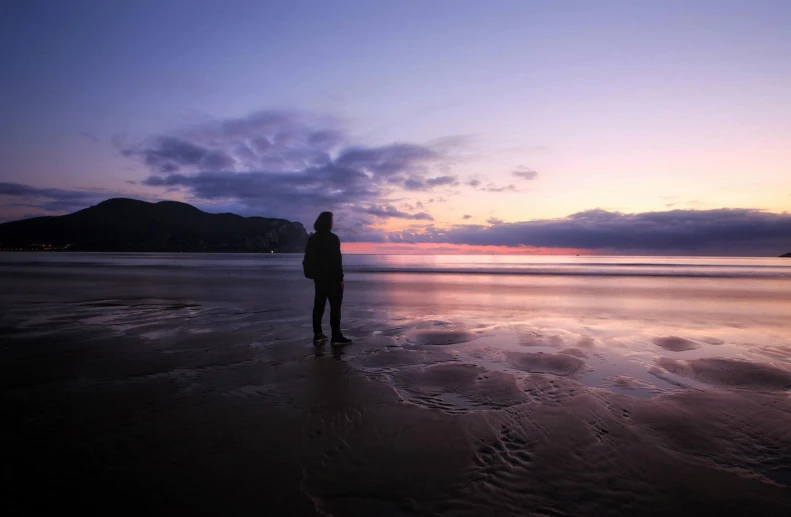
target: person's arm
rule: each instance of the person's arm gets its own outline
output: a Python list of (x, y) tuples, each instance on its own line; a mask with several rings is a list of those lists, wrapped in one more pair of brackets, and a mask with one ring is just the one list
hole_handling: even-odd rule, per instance
[(342, 256), (340, 246), (340, 239), (335, 235), (335, 240), (333, 248), (332, 261), (332, 268), (331, 270), (334, 277), (343, 283), (344, 275), (342, 261)]

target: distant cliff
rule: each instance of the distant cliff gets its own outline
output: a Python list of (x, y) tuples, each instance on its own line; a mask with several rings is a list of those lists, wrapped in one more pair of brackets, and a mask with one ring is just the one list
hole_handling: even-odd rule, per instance
[(44, 249), (80, 251), (153, 252), (303, 252), (307, 240), (307, 233), (302, 223), (259, 217), (243, 217), (232, 213), (214, 214), (206, 213), (189, 204), (171, 201), (152, 203), (132, 199), (117, 198), (107, 200), (97, 205), (68, 215), (39, 217), (0, 224), (0, 249)]
[(791, 258), (791, 253), (787, 253), (780, 256), (782, 258)]

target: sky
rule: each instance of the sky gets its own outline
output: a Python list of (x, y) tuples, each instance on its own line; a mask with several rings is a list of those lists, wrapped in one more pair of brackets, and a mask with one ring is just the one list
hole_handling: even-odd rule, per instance
[(185, 201), (208, 211), (287, 218), (310, 226), (320, 211), (336, 213), (336, 230), (348, 252), (408, 252), (777, 255), (791, 249), (791, 1), (470, 1), (200, 1), (10, 0), (0, 5), (0, 221), (69, 213), (113, 197)]

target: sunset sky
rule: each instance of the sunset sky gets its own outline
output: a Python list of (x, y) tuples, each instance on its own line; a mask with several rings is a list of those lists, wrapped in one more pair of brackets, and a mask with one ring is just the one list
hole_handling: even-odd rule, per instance
[(57, 1), (4, 1), (0, 7), (0, 220), (69, 213), (111, 197), (186, 201), (208, 211), (288, 218), (310, 226), (320, 210), (336, 211), (337, 231), (348, 251), (675, 253), (773, 255), (791, 250), (791, 1), (404, 1)]

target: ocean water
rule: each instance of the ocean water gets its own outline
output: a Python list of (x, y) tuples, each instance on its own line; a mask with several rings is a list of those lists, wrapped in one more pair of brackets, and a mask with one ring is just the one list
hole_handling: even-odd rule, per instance
[[(791, 279), (791, 261), (783, 258), (729, 257), (614, 256), (498, 255), (380, 255), (348, 254), (343, 257), (346, 273), (396, 273), (437, 273), (578, 276), (680, 277), (709, 278), (758, 278)], [(110, 253), (20, 253), (0, 253), (0, 265), (8, 267), (36, 266), (41, 267), (73, 266), (118, 267), (144, 267), (237, 270), (265, 274), (272, 271), (300, 271), (301, 255), (295, 254)]]

